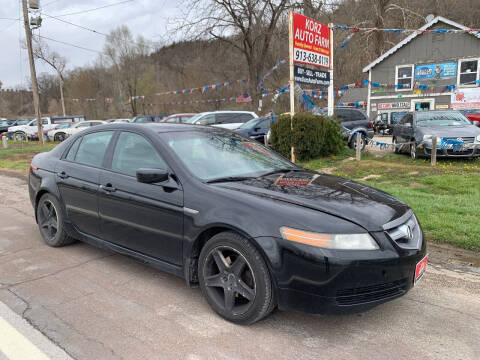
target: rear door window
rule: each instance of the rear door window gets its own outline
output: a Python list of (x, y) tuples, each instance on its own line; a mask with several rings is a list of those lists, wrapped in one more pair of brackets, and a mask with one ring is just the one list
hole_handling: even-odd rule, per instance
[(74, 161), (78, 148), (81, 142), (82, 138), (78, 138), (70, 148), (65, 159), (69, 161)]
[(74, 161), (83, 164), (91, 166), (100, 167), (102, 166), (106, 150), (113, 135), (114, 131), (103, 131), (89, 134), (84, 136), (76, 154)]

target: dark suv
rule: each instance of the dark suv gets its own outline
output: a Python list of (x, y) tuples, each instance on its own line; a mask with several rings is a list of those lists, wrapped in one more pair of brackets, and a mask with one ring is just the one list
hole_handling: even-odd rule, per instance
[[(334, 107), (334, 117), (342, 121), (340, 125), (345, 139), (351, 148), (356, 148), (356, 137), (353, 135), (357, 132), (361, 133), (365, 137), (372, 138), (374, 134), (373, 126), (373, 122), (369, 120), (368, 116), (364, 110), (351, 107)], [(328, 111), (326, 107), (322, 109), (314, 109), (313, 113), (326, 115)], [(366, 144), (362, 137), (362, 150)]]

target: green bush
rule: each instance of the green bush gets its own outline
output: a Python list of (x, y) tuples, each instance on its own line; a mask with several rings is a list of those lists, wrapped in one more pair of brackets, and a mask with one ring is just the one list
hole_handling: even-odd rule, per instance
[(343, 138), (339, 126), (333, 121), (325, 116), (306, 113), (297, 113), (293, 119), (293, 132), (291, 129), (290, 116), (286, 115), (280, 116), (278, 120), (272, 125), (271, 132), (271, 140), (272, 148), (284, 156), (290, 158), (291, 145), (294, 144), (296, 158), (300, 161), (304, 161), (323, 156), (337, 154), (344, 146)]

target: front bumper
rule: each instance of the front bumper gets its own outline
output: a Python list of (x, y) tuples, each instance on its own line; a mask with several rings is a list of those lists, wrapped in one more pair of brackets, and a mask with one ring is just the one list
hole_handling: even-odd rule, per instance
[[(445, 157), (458, 158), (465, 158), (480, 157), (480, 144), (467, 144), (471, 146), (459, 150), (449, 149), (444, 149), (437, 147), (436, 152), (436, 156), (439, 158)], [(431, 157), (432, 151), (432, 145), (425, 145), (420, 147), (417, 147), (418, 151), (418, 155), (425, 157)]]
[(275, 280), (279, 309), (294, 310), (318, 314), (345, 314), (365, 311), (385, 302), (399, 297), (405, 294), (413, 287), (416, 264), (426, 255), (426, 245), (422, 236), (422, 244), (420, 249), (414, 250), (405, 250), (398, 247), (382, 233), (375, 233), (375, 237), (381, 246), (381, 250), (369, 251), (332, 251), (300, 244), (293, 244), (282, 239), (264, 238), (262, 248), (267, 249), (267, 255), (270, 259), (271, 270)]

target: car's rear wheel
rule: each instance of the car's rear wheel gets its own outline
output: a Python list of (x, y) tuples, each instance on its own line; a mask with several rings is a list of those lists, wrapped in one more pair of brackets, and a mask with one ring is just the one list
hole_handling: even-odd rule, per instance
[(75, 242), (75, 239), (68, 236), (64, 228), (64, 215), (60, 204), (56, 198), (50, 194), (46, 193), (39, 200), (36, 211), (37, 213), (37, 220), (40, 232), (44, 240), (49, 246), (56, 247), (64, 246)]
[[(356, 149), (357, 137), (355, 134), (351, 139), (349, 145), (350, 148), (352, 149)], [(363, 133), (360, 140), (360, 147), (362, 152), (364, 150), (366, 146), (366, 142), (364, 138), (364, 137)]]
[(66, 134), (62, 132), (60, 133), (58, 133), (54, 135), (54, 140), (60, 142), (64, 141), (66, 137)]
[(18, 141), (22, 141), (27, 140), (27, 138), (26, 133), (22, 132), (23, 131), (19, 131), (14, 133), (14, 140)]
[(270, 313), (276, 305), (273, 284), (266, 264), (258, 250), (251, 244), (249, 240), (238, 234), (231, 232), (224, 232), (216, 235), (209, 240), (202, 250), (199, 259), (199, 281), (201, 289), (209, 304), (219, 315), (232, 322), (239, 324), (251, 324), (261, 319)]

